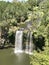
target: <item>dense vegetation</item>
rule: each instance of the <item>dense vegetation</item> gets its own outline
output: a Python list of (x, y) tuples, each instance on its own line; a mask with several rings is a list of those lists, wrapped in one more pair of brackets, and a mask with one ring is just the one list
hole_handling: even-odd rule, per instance
[[(13, 42), (14, 38), (16, 29), (17, 31), (20, 27), (24, 27), (22, 28), (26, 27), (26, 21), (29, 22), (33, 23), (32, 24), (30, 28), (30, 31), (32, 31), (34, 37), (34, 41), (33, 41), (36, 47), (36, 50), (38, 51), (34, 51), (33, 57), (32, 55), (31, 58), (31, 64), (34, 65), (49, 65), (49, 0), (29, 0), (26, 2), (11, 2), (13, 3), (8, 2), (0, 1), (0, 28), (2, 32), (2, 37), (1, 35), (2, 39), (5, 39), (5, 43), (8, 44), (12, 43), (13, 44), (14, 44), (14, 40)], [(44, 42), (44, 46), (43, 44)]]

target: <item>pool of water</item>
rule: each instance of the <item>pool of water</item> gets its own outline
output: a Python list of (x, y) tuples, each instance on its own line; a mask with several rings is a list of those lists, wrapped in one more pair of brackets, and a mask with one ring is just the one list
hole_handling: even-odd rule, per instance
[(0, 50), (0, 65), (31, 65), (30, 62), (31, 58), (30, 60), (30, 55), (24, 53), (20, 54), (15, 54), (13, 49), (9, 48), (11, 49), (4, 49)]

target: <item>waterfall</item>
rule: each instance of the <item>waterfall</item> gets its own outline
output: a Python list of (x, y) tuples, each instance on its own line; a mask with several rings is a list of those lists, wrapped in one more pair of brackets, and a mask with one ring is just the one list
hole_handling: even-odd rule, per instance
[(30, 54), (32, 54), (33, 45), (32, 42), (32, 33), (30, 32), (28, 32), (27, 39), (26, 48), (25, 53)]
[(29, 33), (28, 31), (27, 37), (26, 46), (25, 53), (30, 53), (28, 52), (29, 50)]
[(29, 48), (29, 54), (32, 54), (33, 46), (32, 34), (32, 32), (30, 32), (30, 37)]
[(22, 52), (22, 43), (23, 39), (22, 41), (23, 37), (23, 31), (16, 31), (15, 42), (15, 53), (19, 53)]
[(16, 53), (20, 53), (24, 52), (28, 54), (32, 54), (32, 46), (33, 48), (32, 39), (32, 33), (30, 32), (27, 33), (27, 39), (25, 47), (25, 49), (23, 49), (23, 31), (19, 30), (17, 32), (16, 30), (15, 41), (15, 47), (14, 52)]

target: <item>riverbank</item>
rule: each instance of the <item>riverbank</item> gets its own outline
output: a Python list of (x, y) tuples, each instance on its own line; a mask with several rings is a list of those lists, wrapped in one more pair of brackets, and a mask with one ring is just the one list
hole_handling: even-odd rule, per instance
[(4, 49), (13, 48), (16, 46), (14, 45), (0, 45), (0, 49)]

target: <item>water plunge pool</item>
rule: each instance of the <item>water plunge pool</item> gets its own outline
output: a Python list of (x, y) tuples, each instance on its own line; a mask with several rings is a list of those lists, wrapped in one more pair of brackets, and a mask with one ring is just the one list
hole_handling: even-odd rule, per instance
[(31, 58), (30, 60), (30, 55), (23, 53), (19, 54), (15, 54), (13, 48), (8, 48), (10, 49), (4, 49), (0, 50), (0, 65), (31, 65), (30, 62)]

